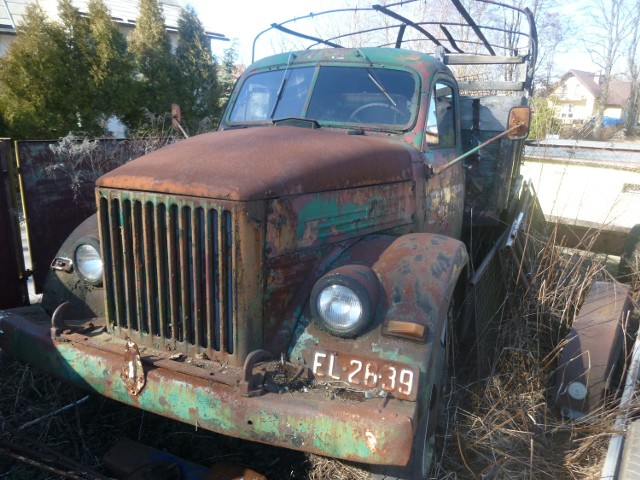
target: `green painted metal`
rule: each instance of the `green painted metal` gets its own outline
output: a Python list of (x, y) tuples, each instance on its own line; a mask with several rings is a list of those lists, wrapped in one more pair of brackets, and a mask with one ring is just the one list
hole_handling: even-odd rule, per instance
[(237, 388), (192, 377), (163, 368), (146, 368), (146, 385), (138, 397), (129, 395), (120, 377), (124, 359), (124, 341), (118, 341), (122, 346), (122, 356), (78, 342), (63, 342), (50, 340), (46, 314), (32, 310), (32, 318), (13, 312), (0, 311), (0, 348), (12, 355), (79, 386), (127, 404), (201, 428), (242, 438), (344, 459), (375, 464), (405, 464), (410, 451), (402, 447), (413, 435), (411, 416), (414, 408), (403, 402), (392, 400), (382, 409), (378, 399), (355, 405), (344, 402), (328, 400), (324, 390), (291, 391), (285, 394), (270, 393), (252, 398), (240, 396)]

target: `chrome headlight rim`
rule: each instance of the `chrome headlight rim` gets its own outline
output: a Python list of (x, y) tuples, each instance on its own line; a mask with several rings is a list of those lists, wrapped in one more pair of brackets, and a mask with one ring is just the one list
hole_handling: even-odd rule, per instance
[[(101, 253), (100, 244), (99, 240), (94, 237), (84, 237), (74, 243), (73, 252), (73, 264), (74, 270), (83, 281), (94, 286), (102, 286), (103, 282), (104, 264)], [(94, 262), (94, 265), (89, 265), (88, 262)], [(89, 259), (85, 258), (89, 255)]]
[[(349, 265), (330, 271), (317, 281), (312, 290), (310, 300), (311, 311), (314, 318), (321, 327), (333, 335), (349, 338), (359, 335), (369, 327), (373, 321), (378, 299), (378, 281), (376, 275), (369, 267), (358, 265)], [(324, 293), (331, 295), (331, 290), (349, 295), (349, 291), (358, 300), (360, 311), (359, 319), (351, 324), (343, 326), (332, 323), (322, 315), (319, 303)]]

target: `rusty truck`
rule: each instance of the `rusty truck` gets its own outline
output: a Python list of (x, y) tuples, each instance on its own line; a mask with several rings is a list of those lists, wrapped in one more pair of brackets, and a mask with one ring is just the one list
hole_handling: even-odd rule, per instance
[[(532, 202), (518, 172), (530, 118), (529, 107), (538, 41), (531, 11), (488, 1), (484, 22), (475, 21), (459, 0), (450, 0), (447, 20), (412, 21), (403, 11), (412, 1), (357, 10), (383, 19), (385, 38), (372, 47), (352, 44), (383, 29), (325, 38), (296, 31), (297, 19), (272, 25), (269, 31), (288, 33), (312, 47), (257, 60), (239, 77), (216, 132), (191, 137), (141, 157), (102, 176), (95, 185), (96, 213), (73, 230), (52, 260), (40, 305), (0, 311), (0, 349), (74, 384), (136, 407), (218, 433), (355, 462), (379, 478), (425, 479), (429, 474), (453, 336), (479, 331), (478, 304), (469, 306), (470, 290), (481, 301), (497, 286), (481, 274), (489, 269), (496, 242), (517, 234), (523, 205)], [(505, 9), (517, 22), (506, 28), (492, 12)], [(310, 16), (345, 15), (345, 8)]]

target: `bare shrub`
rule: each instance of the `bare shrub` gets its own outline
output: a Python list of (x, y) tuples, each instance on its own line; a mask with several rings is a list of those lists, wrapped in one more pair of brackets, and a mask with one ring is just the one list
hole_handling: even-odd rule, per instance
[(118, 140), (114, 139), (92, 139), (69, 134), (58, 142), (49, 146), (55, 158), (55, 162), (47, 168), (47, 172), (53, 174), (59, 174), (68, 179), (68, 185), (73, 193), (74, 202), (82, 199), (84, 189), (92, 189), (97, 179), (109, 171), (123, 164), (181, 139), (172, 128), (170, 114), (156, 116), (147, 111), (145, 123), (132, 133), (129, 139)]

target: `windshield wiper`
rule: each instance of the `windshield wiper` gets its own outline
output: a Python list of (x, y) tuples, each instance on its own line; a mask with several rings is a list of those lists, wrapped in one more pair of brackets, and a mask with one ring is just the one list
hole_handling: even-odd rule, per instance
[(291, 65), (296, 57), (294, 53), (290, 53), (288, 61), (279, 87), (276, 96), (275, 101), (269, 116), (270, 119), (273, 119), (276, 110), (282, 95), (287, 79), (287, 75), (289, 71)]
[(378, 89), (387, 99), (393, 107), (397, 107), (398, 105), (388, 93), (384, 87), (375, 74), (375, 72), (372, 67), (373, 67), (373, 62), (359, 49), (355, 51), (368, 61), (371, 67), (367, 69), (368, 77), (371, 81)]
[(388, 100), (393, 106), (393, 107), (397, 107), (398, 105), (386, 91), (384, 87), (375, 77), (372, 70), (369, 69), (368, 77), (372, 82)]

